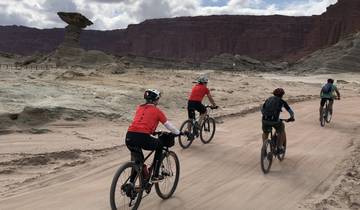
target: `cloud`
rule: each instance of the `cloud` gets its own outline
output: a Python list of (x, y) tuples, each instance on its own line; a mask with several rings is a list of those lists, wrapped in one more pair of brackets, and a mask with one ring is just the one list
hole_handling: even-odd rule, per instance
[(267, 3), (267, 0), (60, 0), (14, 0), (0, 2), (0, 25), (22, 25), (41, 28), (58, 27), (64, 27), (66, 24), (57, 16), (56, 12), (61, 11), (80, 12), (95, 23), (89, 29), (96, 29), (105, 30), (121, 28), (125, 28), (129, 24), (138, 23), (146, 19), (155, 18), (161, 18), (183, 16), (210, 15), (228, 14), (239, 15), (269, 15), (276, 14), (296, 16), (318, 15), (326, 11), (326, 7), (337, 2), (337, 0), (320, 0), (292, 1), (292, 3), (274, 4)]
[(140, 0), (136, 11), (136, 16), (140, 21), (147, 19), (154, 18), (158, 18), (171, 17), (171, 10), (169, 2), (166, 0), (142, 0), (141, 2)]
[(105, 4), (111, 4), (126, 3), (130, 3), (136, 1), (134, 0), (88, 0), (89, 2), (93, 2)]

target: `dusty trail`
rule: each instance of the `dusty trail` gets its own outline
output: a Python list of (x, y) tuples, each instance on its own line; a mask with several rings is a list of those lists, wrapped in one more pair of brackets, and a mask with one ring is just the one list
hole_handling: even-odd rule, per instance
[[(197, 141), (187, 150), (181, 150), (178, 146), (174, 149), (180, 157), (181, 171), (179, 186), (172, 199), (163, 202), (153, 191), (148, 197), (143, 199), (140, 209), (294, 209), (299, 207), (299, 203), (312, 193), (325, 190), (330, 186), (340, 172), (336, 168), (350, 151), (352, 143), (360, 133), (360, 113), (358, 109), (360, 97), (344, 99), (335, 103), (335, 114), (331, 123), (322, 129), (318, 122), (318, 101), (300, 103), (295, 105), (296, 123), (287, 124), (288, 148), (287, 158), (281, 163), (275, 160), (271, 172), (267, 175), (262, 175), (259, 162), (261, 139), (259, 113), (250, 114), (244, 117), (225, 119), (223, 124), (218, 125), (215, 138), (211, 144), (204, 145)], [(109, 189), (112, 177), (119, 163), (128, 160), (128, 154), (125, 148), (121, 148), (109, 155), (80, 166), (69, 172), (55, 176), (26, 187), (26, 192), (0, 199), (0, 209), (4, 210), (17, 209), (48, 209), (101, 210), (109, 209)]]

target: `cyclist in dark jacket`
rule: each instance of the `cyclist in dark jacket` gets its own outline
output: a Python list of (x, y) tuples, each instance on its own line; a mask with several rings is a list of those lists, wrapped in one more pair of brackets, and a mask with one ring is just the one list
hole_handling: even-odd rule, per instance
[(328, 79), (326, 84), (324, 85), (323, 86), (320, 92), (320, 96), (321, 98), (319, 111), (320, 115), (320, 122), (321, 120), (321, 119), (323, 108), (325, 104), (326, 100), (329, 100), (329, 111), (332, 116), (334, 98), (336, 98), (334, 92), (336, 92), (337, 98), (339, 101), (340, 99), (340, 93), (337, 88), (335, 84), (333, 84), (334, 82), (334, 80), (330, 78), (331, 79)]
[[(273, 91), (273, 96), (268, 98), (263, 105), (261, 110), (262, 114), (262, 127), (263, 133), (262, 137), (264, 142), (267, 139), (272, 127), (274, 127), (278, 135), (279, 140), (278, 144), (282, 146), (284, 141), (286, 141), (285, 125), (284, 124), (279, 118), (283, 107), (287, 110), (290, 115), (290, 121), (294, 121), (294, 113), (286, 101), (285, 102), (282, 98), (285, 93), (285, 92), (282, 88), (278, 88)], [(283, 152), (283, 149), (280, 147), (280, 152)]]

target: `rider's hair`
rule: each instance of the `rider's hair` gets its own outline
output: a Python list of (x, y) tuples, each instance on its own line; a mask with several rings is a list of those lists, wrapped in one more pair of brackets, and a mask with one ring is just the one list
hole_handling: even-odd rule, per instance
[(277, 88), (273, 91), (273, 95), (275, 96), (282, 97), (285, 93), (284, 89), (282, 88)]
[(334, 83), (334, 80), (330, 78), (326, 81), (329, 83)]

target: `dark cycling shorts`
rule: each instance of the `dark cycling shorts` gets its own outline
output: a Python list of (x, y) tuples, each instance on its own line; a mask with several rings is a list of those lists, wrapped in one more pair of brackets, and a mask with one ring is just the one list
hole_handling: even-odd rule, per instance
[(195, 119), (195, 110), (199, 112), (201, 114), (207, 113), (206, 112), (206, 108), (201, 102), (197, 101), (190, 101), (189, 99), (188, 104), (188, 108), (187, 106), (188, 111), (188, 115), (189, 119)]
[(327, 98), (321, 98), (321, 100), (320, 104), (322, 108), (325, 104), (326, 100), (329, 100), (329, 102), (333, 102), (334, 100), (335, 99)]
[(277, 133), (282, 133), (284, 131), (285, 127), (284, 123), (281, 121), (270, 121), (262, 120), (262, 129), (264, 133), (270, 133), (272, 128), (273, 127), (274, 127)]
[(126, 137), (125, 142), (127, 147), (131, 152), (132, 160), (140, 161), (143, 162), (144, 158), (143, 154), (142, 149), (152, 151), (156, 150), (155, 157), (156, 160), (160, 160), (161, 156), (162, 148), (163, 147), (159, 139), (155, 138), (148, 134), (128, 131), (126, 135)]

